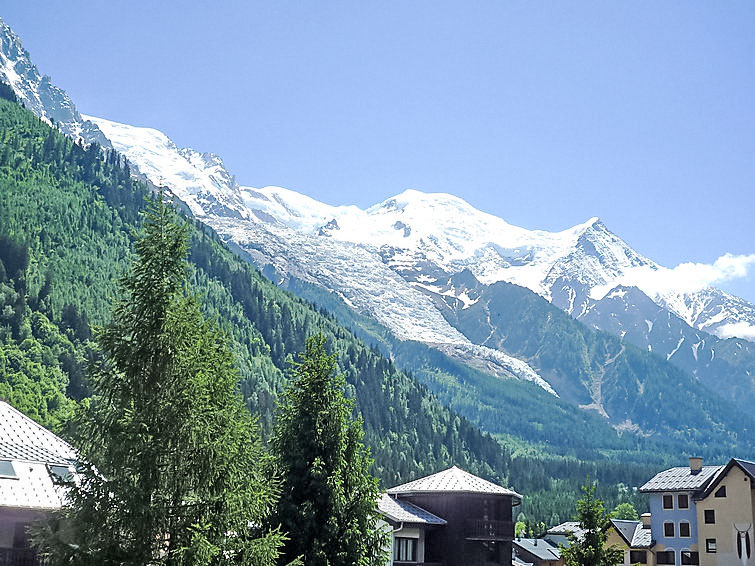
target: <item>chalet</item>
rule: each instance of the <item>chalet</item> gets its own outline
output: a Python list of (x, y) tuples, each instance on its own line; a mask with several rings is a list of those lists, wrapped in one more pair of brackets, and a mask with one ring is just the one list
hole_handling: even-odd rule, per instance
[(640, 488), (641, 492), (648, 493), (651, 516), (651, 537), (654, 543), (652, 549), (657, 565), (699, 565), (698, 515), (694, 496), (704, 490), (721, 470), (723, 466), (702, 466), (702, 458), (689, 458), (689, 467), (677, 467), (668, 469), (658, 473)]
[(390, 489), (380, 498), (378, 507), (385, 521), (392, 529), (392, 544), (391, 563), (409, 566), (417, 564), (444, 566), (474, 566), (511, 565), (514, 530), (512, 507), (521, 503), (521, 496), (515, 492), (454, 467)]
[(55, 482), (56, 478), (70, 478), (74, 471), (73, 465), (75, 454), (71, 446), (3, 401), (0, 401), (0, 564), (32, 566), (38, 564), (35, 552), (29, 547), (28, 526), (51, 511), (61, 507), (65, 497), (64, 489)]
[(700, 566), (732, 565), (755, 566), (755, 542), (753, 538), (755, 522), (755, 463), (734, 458), (715, 475), (705, 488), (695, 494), (694, 499), (696, 505)]
[(624, 552), (623, 561), (619, 566), (639, 565), (655, 566), (654, 555), (650, 550), (652, 546), (651, 529), (651, 515), (647, 513), (642, 515), (642, 521), (611, 519), (607, 533), (606, 546), (620, 549)]

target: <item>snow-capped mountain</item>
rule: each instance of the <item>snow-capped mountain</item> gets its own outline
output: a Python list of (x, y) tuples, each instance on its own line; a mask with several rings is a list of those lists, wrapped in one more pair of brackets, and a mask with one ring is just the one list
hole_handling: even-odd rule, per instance
[[(560, 232), (528, 230), (476, 209), (457, 196), (408, 190), (364, 210), (351, 206), (332, 206), (280, 187), (253, 188), (240, 186), (217, 155), (179, 148), (163, 132), (80, 115), (66, 93), (41, 76), (13, 32), (0, 19), (0, 80), (10, 85), (20, 100), (44, 120), (53, 121), (67, 135), (113, 147), (128, 157), (134, 169), (156, 185), (167, 187), (199, 218), (246, 251), (261, 267), (272, 266), (277, 273), (323, 287), (360, 313), (373, 317), (400, 339), (422, 341), (467, 364), (498, 376), (514, 376), (535, 382), (552, 393), (558, 392), (527, 363), (485, 345), (485, 340), (472, 341), (450, 322), (447, 308), (470, 309), (489, 286), (506, 281), (529, 289), (588, 325), (605, 330), (661, 355), (702, 379), (715, 382), (720, 374), (751, 381), (749, 359), (755, 355), (750, 343), (736, 342), (736, 351), (715, 336), (755, 336), (755, 306), (716, 289), (669, 285), (668, 269), (635, 252), (596, 218)], [(742, 359), (749, 360), (735, 373), (730, 368)]]
[[(703, 339), (690, 336), (680, 343), (675, 332), (696, 332), (707, 338), (708, 347), (716, 349), (716, 333), (726, 338), (733, 329), (755, 330), (755, 306), (716, 289), (682, 289), (665, 284), (670, 270), (637, 253), (596, 218), (561, 232), (534, 231), (514, 226), (495, 216), (479, 211), (457, 196), (408, 190), (364, 210), (354, 206), (332, 206), (280, 187), (255, 188), (239, 186), (218, 158), (200, 159), (194, 150), (180, 150), (163, 133), (89, 117), (122, 153), (155, 183), (168, 186), (198, 217), (251, 254), (259, 266), (271, 265), (279, 272), (332, 290), (356, 311), (373, 317), (399, 337), (435, 345), (480, 368), (491, 364), (498, 352), (489, 348), (474, 352), (470, 341), (443, 318), (443, 306), (454, 300), (467, 307), (474, 303), (482, 287), (503, 281), (526, 287), (589, 325), (631, 338), (633, 343), (672, 360), (695, 359)], [(636, 320), (656, 320), (666, 315), (667, 323), (660, 322), (645, 333), (629, 332)], [(619, 305), (614, 298), (624, 295), (629, 287), (646, 299)], [(704, 369), (682, 364), (698, 377), (714, 373), (715, 369)], [(516, 372), (508, 359), (496, 373)], [(534, 381), (540, 381), (532, 369), (517, 372)], [(458, 285), (458, 275), (466, 273), (467, 284)], [(459, 344), (466, 344), (464, 356), (460, 355)]]
[(41, 76), (26, 50), (22, 46), (20, 40), (6, 23), (0, 18), (0, 80), (11, 87), (20, 101), (38, 116), (49, 123), (54, 122), (63, 133), (75, 139), (83, 139), (85, 143), (95, 142), (104, 147), (109, 147), (109, 142), (94, 124), (82, 118), (65, 91), (52, 84), (50, 76)]

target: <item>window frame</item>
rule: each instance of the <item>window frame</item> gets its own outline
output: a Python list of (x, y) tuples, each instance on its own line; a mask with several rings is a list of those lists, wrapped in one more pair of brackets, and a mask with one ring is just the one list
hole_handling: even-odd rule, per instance
[(706, 541), (706, 553), (716, 553), (717, 551), (717, 539), (715, 538), (707, 538)]
[(715, 491), (714, 496), (716, 498), (723, 498), (727, 497), (726, 486), (727, 485), (722, 485)]
[[(680, 560), (682, 566), (686, 566), (690, 565), (695, 566), (700, 564), (699, 557), (699, 552), (686, 549), (681, 551), (680, 552)], [(688, 561), (685, 561), (685, 554), (688, 558)], [(695, 561), (692, 560), (694, 556)]]
[[(676, 566), (676, 553), (674, 549), (667, 549), (665, 550), (656, 552), (656, 564), (666, 566)], [(670, 562), (661, 562), (661, 556), (665, 557), (670, 556), (672, 561)]]
[[(673, 510), (674, 508), (674, 498), (673, 494), (663, 494), (662, 497), (662, 508), (665, 510)], [(666, 506), (667, 498), (670, 503), (670, 506)]]
[[(647, 564), (647, 550), (630, 550), (629, 559), (631, 564)], [(642, 559), (638, 559), (638, 554), (642, 554)]]
[[(418, 543), (418, 539), (411, 537), (394, 537), (394, 543), (393, 562), (410, 563), (417, 563)], [(411, 551), (409, 554), (410, 558), (406, 558), (407, 553), (406, 552), (407, 549)], [(404, 555), (404, 559), (400, 557)]]
[[(680, 521), (679, 524), (679, 537), (682, 538), (691, 538), (691, 525), (689, 521)], [(686, 525), (687, 529), (687, 533), (685, 536), (682, 532), (682, 525)]]
[[(674, 521), (664, 521), (663, 528), (664, 538), (676, 538), (676, 527)], [(671, 533), (669, 536), (668, 532), (670, 526)]]
[(716, 524), (715, 517), (715, 510), (713, 509), (705, 509), (703, 513), (704, 517), (704, 524)]
[(2, 459), (0, 462), (7, 464), (10, 469), (10, 473), (4, 473), (0, 470), (0, 478), (5, 479), (11, 479), (18, 480), (19, 478), (18, 472), (16, 470), (12, 460), (8, 459)]
[[(681, 510), (684, 509), (689, 509), (689, 495), (685, 493), (682, 493), (677, 495), (677, 508)], [(681, 498), (685, 498), (685, 504), (683, 507), (681, 504)]]

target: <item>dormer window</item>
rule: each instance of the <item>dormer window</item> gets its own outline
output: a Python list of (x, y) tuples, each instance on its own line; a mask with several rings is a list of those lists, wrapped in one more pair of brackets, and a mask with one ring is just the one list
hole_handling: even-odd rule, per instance
[(719, 498), (727, 497), (726, 496), (726, 487), (727, 486), (723, 485), (714, 493), (714, 497)]
[(667, 495), (663, 495), (663, 509), (673, 509), (673, 495), (669, 494), (665, 494)]
[(9, 479), (18, 479), (18, 476), (15, 470), (11, 461), (7, 460), (0, 460), (0, 478)]
[(71, 471), (68, 466), (58, 465), (48, 465), (48, 470), (53, 479), (60, 482), (68, 482), (72, 480), (73, 476)]

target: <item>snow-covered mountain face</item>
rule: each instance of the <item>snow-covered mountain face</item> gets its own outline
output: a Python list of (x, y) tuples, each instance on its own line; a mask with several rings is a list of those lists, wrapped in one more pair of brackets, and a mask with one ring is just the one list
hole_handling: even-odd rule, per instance
[(164, 133), (148, 128), (140, 128), (79, 114), (67, 94), (40, 75), (15, 33), (0, 19), (0, 80), (10, 85), (24, 105), (71, 137), (117, 149), (129, 158), (133, 168), (156, 185), (167, 187), (198, 217), (250, 253), (260, 266), (272, 265), (278, 272), (331, 290), (358, 312), (371, 316), (402, 339), (422, 341), (490, 374), (528, 379), (555, 393), (549, 384), (524, 362), (471, 341), (445, 319), (442, 311), (452, 304), (464, 309), (473, 305), (485, 287), (501, 280), (526, 287), (590, 325), (620, 335), (673, 361), (687, 359), (686, 369), (699, 376), (714, 372), (718, 339), (709, 335), (755, 337), (755, 306), (716, 289), (686, 289), (664, 284), (668, 270), (635, 252), (596, 218), (561, 232), (530, 231), (480, 211), (456, 196), (406, 191), (364, 210), (354, 206), (331, 206), (287, 189), (240, 187), (217, 155), (178, 148)]
[[(216, 156), (178, 148), (161, 132), (88, 117), (101, 128), (116, 149), (122, 152), (155, 184), (166, 186), (188, 205), (193, 214), (250, 253), (260, 267), (273, 266), (276, 271), (321, 286), (335, 293), (358, 312), (373, 317), (400, 338), (425, 342), (498, 375), (514, 374), (546, 385), (531, 368), (523, 370), (509, 359), (498, 360), (500, 352), (473, 344), (442, 317), (442, 305), (454, 300), (467, 307), (474, 303), (482, 287), (502, 280), (527, 287), (587, 324), (631, 339), (633, 343), (675, 361), (682, 358), (697, 361), (706, 332), (728, 336), (732, 329), (755, 330), (755, 306), (716, 289), (686, 289), (664, 285), (670, 270), (637, 253), (596, 218), (561, 232), (533, 231), (514, 226), (497, 217), (480, 211), (456, 196), (409, 190), (364, 210), (354, 206), (332, 206), (280, 187), (253, 188), (239, 186)], [(637, 321), (659, 321), (645, 332), (636, 332)], [(691, 363), (684, 368), (696, 375), (706, 375)], [(714, 350), (717, 339), (711, 335), (705, 344)], [(680, 343), (677, 332), (689, 337)]]
[(0, 19), (0, 80), (10, 86), (24, 106), (49, 123), (54, 122), (63, 133), (75, 139), (82, 139), (87, 144), (95, 142), (104, 147), (109, 147), (109, 142), (94, 124), (82, 118), (65, 91), (53, 85), (49, 76), (41, 76), (26, 50), (22, 46), (20, 40), (6, 23)]

